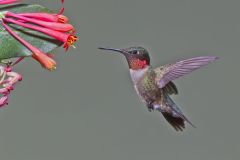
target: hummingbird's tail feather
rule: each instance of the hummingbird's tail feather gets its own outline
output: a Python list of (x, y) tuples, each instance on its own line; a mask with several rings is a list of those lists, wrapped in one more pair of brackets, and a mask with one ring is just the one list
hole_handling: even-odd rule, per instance
[(173, 126), (176, 131), (182, 131), (185, 127), (184, 121), (185, 123), (185, 121), (189, 123), (192, 127), (196, 128), (194, 124), (185, 116), (184, 115), (179, 108), (168, 95), (164, 95), (164, 103), (165, 107), (163, 108), (167, 108), (166, 111), (162, 110), (162, 113), (165, 119)]
[(162, 112), (162, 113), (164, 117), (168, 122), (168, 123), (172, 125), (173, 128), (177, 131), (184, 131), (182, 130), (186, 128), (185, 127), (184, 120), (181, 118), (172, 116), (172, 114), (167, 112)]

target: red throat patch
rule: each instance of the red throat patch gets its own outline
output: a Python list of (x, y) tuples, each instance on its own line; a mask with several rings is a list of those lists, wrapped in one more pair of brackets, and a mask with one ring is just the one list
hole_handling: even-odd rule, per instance
[(134, 59), (131, 63), (131, 68), (134, 69), (140, 69), (145, 68), (146, 64), (147, 66), (147, 61), (146, 60)]

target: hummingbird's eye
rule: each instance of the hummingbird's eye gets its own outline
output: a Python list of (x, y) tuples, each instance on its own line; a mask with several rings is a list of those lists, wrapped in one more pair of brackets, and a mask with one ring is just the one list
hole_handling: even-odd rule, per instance
[(132, 54), (136, 54), (140, 53), (136, 50), (132, 51)]

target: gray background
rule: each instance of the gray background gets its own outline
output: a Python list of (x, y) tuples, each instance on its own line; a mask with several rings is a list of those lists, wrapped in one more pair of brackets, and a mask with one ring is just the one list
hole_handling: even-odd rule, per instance
[[(156, 159), (171, 160), (175, 159), (184, 160), (235, 160), (239, 158), (240, 145), (239, 104), (239, 88), (240, 30), (240, 0), (234, 0), (150, 0), (146, 1), (134, 0), (66, 0), (65, 6), (67, 14), (78, 31), (80, 39), (76, 49), (71, 49), (66, 54), (61, 47), (55, 51), (58, 64), (57, 72), (49, 72), (43, 69), (36, 62), (29, 58), (14, 69), (23, 74), (23, 81), (17, 85), (10, 98), (10, 105), (0, 110), (0, 160), (74, 160), (78, 159), (89, 160), (137, 160)], [(196, 130), (188, 125), (184, 132), (178, 133), (173, 130), (157, 112), (150, 113), (139, 100), (131, 84), (126, 61), (121, 55), (106, 53), (96, 49), (100, 46), (121, 48), (136, 45), (145, 46), (151, 53), (153, 66), (157, 66), (185, 58), (202, 55), (212, 55), (219, 56), (220, 60), (176, 81), (180, 94), (172, 98), (197, 127)], [(59, 0), (43, 1), (34, 1), (58, 10), (59, 6)]]

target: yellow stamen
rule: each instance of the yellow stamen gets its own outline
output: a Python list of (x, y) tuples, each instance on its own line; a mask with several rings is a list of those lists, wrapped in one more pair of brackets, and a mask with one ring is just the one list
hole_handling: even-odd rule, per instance
[(69, 37), (67, 41), (67, 44), (72, 46), (77, 40), (77, 37), (73, 35), (69, 36)]

